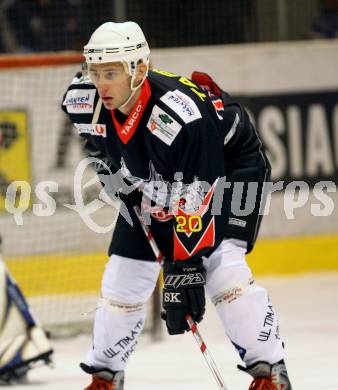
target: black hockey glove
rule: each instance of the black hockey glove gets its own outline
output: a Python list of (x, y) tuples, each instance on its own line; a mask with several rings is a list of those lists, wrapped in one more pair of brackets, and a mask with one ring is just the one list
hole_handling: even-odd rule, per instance
[(206, 272), (201, 259), (193, 261), (164, 262), (163, 268), (164, 276), (163, 301), (163, 306), (162, 319), (165, 320), (169, 335), (181, 334), (190, 329), (185, 318), (189, 313), (195, 322), (200, 322), (203, 318), (205, 310), (205, 293), (204, 289), (206, 278)]

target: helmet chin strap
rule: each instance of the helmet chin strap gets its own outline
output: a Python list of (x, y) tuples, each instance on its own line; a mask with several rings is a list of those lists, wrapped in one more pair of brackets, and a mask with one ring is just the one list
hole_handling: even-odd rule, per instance
[(131, 91), (130, 95), (123, 104), (118, 107), (118, 109), (123, 108), (129, 103), (135, 94), (138, 89), (142, 86), (146, 78), (145, 76), (139, 85), (135, 87), (133, 86), (135, 79), (135, 73), (134, 73), (131, 78), (131, 82), (130, 87), (131, 87)]

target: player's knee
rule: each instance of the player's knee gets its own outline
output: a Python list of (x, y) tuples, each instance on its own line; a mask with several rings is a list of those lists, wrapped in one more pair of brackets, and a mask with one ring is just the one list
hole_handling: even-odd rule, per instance
[(221, 288), (217, 291), (214, 292), (211, 296), (211, 300), (216, 308), (222, 305), (229, 304), (242, 298), (246, 296), (252, 296), (257, 294), (259, 295), (261, 294), (265, 296), (267, 295), (265, 289), (255, 284), (254, 278), (250, 278), (243, 281), (236, 283), (229, 287), (225, 288)]
[(125, 301), (122, 301), (111, 296), (106, 296), (101, 298), (100, 298), (98, 306), (100, 308), (102, 308), (114, 313), (119, 314), (129, 314), (144, 313), (146, 309), (146, 304), (145, 302), (141, 302), (133, 303)]

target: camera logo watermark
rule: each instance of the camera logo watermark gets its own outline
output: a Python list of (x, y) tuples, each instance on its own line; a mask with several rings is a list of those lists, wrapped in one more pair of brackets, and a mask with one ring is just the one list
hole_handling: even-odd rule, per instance
[[(117, 210), (132, 227), (133, 222), (126, 199), (132, 199), (141, 202), (144, 221), (151, 225), (151, 216), (161, 221), (166, 222), (176, 215), (179, 208), (192, 215), (203, 212), (205, 198), (212, 187), (213, 195), (210, 209), (211, 215), (221, 215), (224, 207), (230, 207), (231, 214), (234, 221), (241, 221), (246, 217), (254, 213), (261, 215), (269, 215), (271, 208), (272, 194), (279, 192), (283, 198), (283, 212), (286, 219), (291, 220), (295, 219), (295, 211), (307, 205), (311, 196), (310, 213), (316, 217), (328, 217), (334, 212), (335, 204), (329, 193), (337, 192), (336, 184), (332, 181), (318, 181), (312, 189), (305, 181), (294, 181), (286, 184), (282, 181), (274, 182), (228, 182), (225, 177), (220, 177), (213, 183), (202, 182), (196, 177), (192, 183), (184, 184), (184, 175), (180, 171), (175, 174), (173, 183), (164, 182), (155, 171), (153, 181), (151, 176), (147, 179), (137, 178), (132, 185), (128, 179), (125, 168), (114, 173), (107, 162), (91, 157), (80, 161), (75, 170), (73, 184), (74, 204), (67, 203), (62, 206), (78, 214), (88, 228), (97, 233), (106, 233), (113, 230), (115, 220), (106, 226), (102, 226), (94, 220), (93, 216), (106, 205)], [(5, 209), (13, 216), (15, 223), (19, 226), (24, 224), (24, 215), (29, 210), (38, 217), (49, 217), (55, 214), (58, 205), (51, 194), (59, 192), (59, 184), (54, 181), (40, 181), (33, 190), (31, 186), (27, 181), (14, 181), (7, 188), (5, 200)], [(83, 193), (85, 189), (97, 183), (99, 180), (104, 186), (98, 191), (97, 198), (85, 204)], [(99, 174), (83, 184), (86, 170), (93, 166)], [(32, 194), (37, 201), (31, 206)]]

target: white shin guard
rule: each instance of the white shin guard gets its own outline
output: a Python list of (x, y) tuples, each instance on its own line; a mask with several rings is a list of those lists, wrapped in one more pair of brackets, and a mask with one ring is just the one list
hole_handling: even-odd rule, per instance
[(98, 368), (107, 368), (113, 371), (119, 371), (124, 370), (130, 356), (134, 350), (138, 341), (139, 336), (144, 326), (146, 315), (146, 303), (155, 288), (160, 269), (159, 263), (140, 261), (121, 257), (113, 254), (106, 266), (102, 283), (102, 298), (99, 303), (99, 307), (96, 313), (93, 338), (93, 347), (88, 354), (87, 361), (89, 365)]
[(227, 335), (235, 346), (246, 365), (250, 365), (258, 361), (263, 361), (273, 364), (284, 358), (283, 343), (279, 335), (277, 316), (265, 289), (255, 284), (250, 270), (245, 259), (245, 248), (238, 246), (235, 240), (226, 240), (217, 249), (204, 263), (207, 269), (207, 292), (216, 307), (217, 312), (221, 320)]

